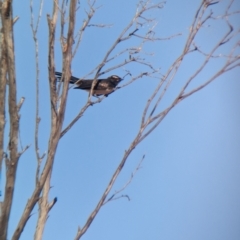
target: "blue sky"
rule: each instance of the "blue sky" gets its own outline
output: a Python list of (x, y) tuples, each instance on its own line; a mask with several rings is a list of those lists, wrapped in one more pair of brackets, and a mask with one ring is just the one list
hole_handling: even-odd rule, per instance
[[(240, 239), (240, 190), (239, 186), (240, 178), (240, 95), (239, 68), (222, 76), (207, 87), (182, 102), (170, 112), (157, 129), (134, 150), (115, 185), (113, 191), (120, 189), (128, 180), (144, 153), (145, 159), (130, 185), (122, 192), (130, 197), (130, 201), (124, 198), (109, 203), (102, 208), (83, 239), (119, 239), (210, 240)], [(111, 95), (102, 102), (90, 108), (72, 129), (64, 136), (59, 145), (55, 161), (51, 184), (50, 200), (56, 196), (59, 200), (50, 213), (43, 239), (74, 239), (78, 226), (82, 226), (97, 203), (128, 146), (134, 138), (139, 127), (141, 116), (147, 100), (159, 81), (145, 77)], [(15, 2), (14, 14), (21, 17), (15, 25), (16, 58), (18, 98), (25, 96), (26, 99), (21, 111), (21, 139), (24, 146), (30, 144), (30, 148), (20, 159), (9, 233), (10, 239), (24, 207), (34, 188), (36, 162), (34, 150), (35, 80), (34, 48), (30, 26), (29, 1)], [(114, 24), (111, 28), (88, 28), (86, 34), (72, 65), (72, 73), (76, 76), (84, 76), (101, 61), (105, 53), (134, 14), (137, 1), (103, 0), (97, 2), (97, 6), (103, 5), (93, 19), (93, 23)], [(200, 1), (167, 1), (164, 8), (151, 14), (157, 18), (156, 36), (165, 37), (178, 33), (183, 35), (166, 41), (147, 43), (144, 50), (154, 52), (154, 56), (150, 59), (154, 65), (160, 67), (163, 75), (182, 50), (192, 21)], [(46, 1), (39, 30), (40, 80), (40, 153), (47, 151), (50, 122), (47, 55), (48, 32), (46, 14), (51, 12), (51, 5)], [(201, 59), (196, 53), (183, 64), (161, 106), (166, 106), (179, 90), (183, 83), (192, 73)], [(86, 101), (88, 93), (70, 89), (64, 126), (77, 114)], [(213, 20), (209, 26), (205, 26), (203, 33), (197, 40), (203, 50), (207, 50), (224, 32), (225, 28)], [(20, 239), (29, 240), (33, 239), (37, 214), (36, 207)], [(201, 75), (191, 87), (209, 77), (222, 62), (217, 60)], [(144, 70), (136, 64), (125, 68), (121, 68), (104, 76), (115, 74), (123, 76), (127, 68), (136, 74)], [(61, 71), (62, 58), (57, 36), (56, 59), (56, 70)], [(85, 4), (81, 3), (77, 25), (79, 27), (84, 17)], [(226, 1), (212, 6), (213, 11), (221, 13)], [(232, 18), (234, 25), (239, 25), (239, 16)], [(123, 48), (135, 42), (123, 42)], [(239, 2), (232, 7), (240, 10)], [(223, 46), (222, 52), (228, 51), (227, 47)]]

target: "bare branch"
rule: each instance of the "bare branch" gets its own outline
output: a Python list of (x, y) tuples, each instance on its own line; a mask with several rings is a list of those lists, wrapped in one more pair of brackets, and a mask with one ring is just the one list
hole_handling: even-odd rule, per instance
[[(92, 104), (96, 104), (94, 103), (88, 102), (86, 104), (81, 110), (78, 114), (68, 125), (61, 133), (61, 136), (62, 138), (64, 134), (65, 136), (65, 132), (66, 134), (68, 130), (69, 131), (74, 124), (82, 117), (84, 113), (87, 109), (88, 107), (94, 105)], [(97, 103), (101, 101), (100, 98), (96, 103)]]
[[(49, 142), (49, 148), (48, 155), (44, 169), (40, 179), (37, 184), (35, 189), (31, 197), (28, 201), (25, 208), (21, 218), (16, 229), (12, 238), (12, 240), (18, 240), (24, 228), (33, 208), (39, 199), (39, 196), (41, 192), (47, 178), (52, 167), (55, 153), (59, 137), (59, 134), (61, 130), (61, 121), (60, 121), (57, 129), (55, 124), (57, 121), (55, 111), (53, 104), (55, 103), (55, 98), (54, 89), (54, 83), (55, 79), (54, 74), (55, 71), (54, 66), (54, 41), (55, 31), (57, 16), (57, 6), (54, 1), (53, 12), (53, 18), (48, 17), (49, 29), (50, 36), (49, 39), (49, 47), (50, 51), (49, 56), (49, 64), (50, 80), (54, 79), (50, 83), (51, 94), (52, 110), (52, 130)], [(53, 73), (53, 75), (50, 74)]]
[[(149, 100), (145, 108), (142, 120), (141, 128), (140, 133), (142, 134), (147, 127), (148, 130), (141, 136), (140, 141), (141, 141), (147, 136), (156, 128), (171, 109), (175, 106), (181, 101), (192, 94), (200, 90), (206, 86), (214, 80), (221, 75), (234, 68), (239, 66), (240, 56), (233, 56), (233, 54), (239, 44), (237, 43), (233, 48), (232, 52), (228, 55), (228, 59), (225, 65), (212, 77), (208, 80), (192, 90), (187, 93), (184, 93), (189, 85), (196, 77), (206, 66), (214, 54), (217, 49), (222, 45), (222, 43), (226, 42), (226, 39), (233, 38), (237, 33), (230, 35), (234, 29), (231, 24), (226, 20), (229, 27), (229, 31), (224, 35), (208, 54), (205, 55), (205, 60), (190, 78), (186, 82), (182, 89), (178, 95), (169, 107), (154, 116), (153, 115), (162, 98), (168, 87), (167, 85), (162, 92), (155, 105), (149, 115), (147, 121), (145, 121), (146, 114), (148, 110), (150, 105), (162, 86), (164, 81), (160, 81), (159, 85), (152, 96)], [(196, 35), (199, 30), (199, 25), (203, 25), (202, 24), (201, 20), (195, 29), (191, 29)], [(185, 53), (183, 53), (172, 66), (175, 66), (175, 64), (179, 64), (179, 61), (182, 61), (183, 57), (184, 57)], [(194, 39), (191, 33), (187, 41), (190, 46)], [(173, 71), (170, 69), (163, 80), (169, 79), (169, 74)], [(154, 122), (154, 125), (149, 128), (148, 126)], [(175, 68), (175, 74), (178, 68)], [(169, 80), (167, 80), (167, 84), (169, 83)]]
[(25, 100), (25, 97), (22, 97), (19, 102), (17, 106), (18, 112), (19, 112)]
[(111, 190), (118, 176), (122, 170), (127, 159), (130, 154), (135, 147), (137, 142), (138, 142), (138, 135), (131, 144), (130, 147), (125, 153), (122, 160), (121, 161), (111, 179), (100, 200), (97, 205), (93, 211), (90, 215), (82, 229), (79, 229), (75, 238), (75, 240), (80, 239), (81, 237), (87, 230), (90, 226), (92, 222), (96, 216), (100, 209), (103, 205), (106, 199), (106, 198)]
[(38, 175), (41, 162), (41, 159), (39, 153), (39, 147), (38, 142), (39, 134), (38, 136), (39, 130), (39, 124), (41, 120), (39, 116), (39, 71), (40, 73), (39, 66), (39, 56), (38, 41), (37, 34), (40, 21), (42, 13), (43, 5), (43, 0), (40, 1), (40, 6), (38, 14), (36, 26), (34, 28), (34, 23), (33, 6), (33, 2), (34, 1), (30, 0), (30, 7), (31, 19), (30, 24), (32, 32), (34, 44), (35, 44), (35, 54), (36, 74), (36, 105), (35, 124), (35, 150), (37, 161), (37, 166), (38, 164), (36, 178), (36, 183), (38, 180)]
[[(89, 74), (94, 79), (90, 92), (85, 104), (79, 109), (79, 113), (63, 128), (63, 124), (69, 87), (69, 81), (71, 74), (71, 62), (79, 47), (87, 27), (109, 27), (109, 25), (91, 23), (92, 19), (98, 8), (94, 6), (97, 0), (88, 0), (89, 8), (86, 12), (87, 16), (77, 34), (74, 34), (75, 16), (78, 9), (76, 0), (63, 0), (60, 6), (57, 0), (53, 0), (53, 10), (52, 17), (47, 17), (49, 32), (49, 50), (48, 61), (51, 115), (51, 129), (47, 151), (41, 156), (39, 152), (38, 135), (40, 121), (39, 110), (39, 59), (37, 32), (39, 27), (43, 4), (43, 0), (40, 1), (40, 8), (36, 23), (34, 25), (33, 10), (33, 1), (30, 0), (31, 26), (35, 47), (36, 69), (36, 110), (35, 121), (36, 125), (35, 132), (35, 149), (37, 161), (36, 178), (36, 186), (25, 208), (12, 239), (17, 240), (21, 235), (34, 207), (39, 203), (39, 214), (35, 238), (40, 240), (50, 211), (57, 201), (56, 197), (49, 203), (48, 196), (51, 188), (50, 184), (56, 150), (61, 137), (67, 133), (72, 127), (84, 114), (89, 107), (104, 100), (106, 96), (94, 98), (92, 96), (93, 90), (99, 76), (120, 69), (128, 75), (130, 75), (130, 79), (120, 87), (116, 87), (114, 91), (127, 86), (143, 76), (159, 79), (157, 86), (149, 97), (143, 110), (140, 126), (135, 137), (124, 154), (117, 168), (111, 178), (97, 205), (87, 219), (83, 227), (78, 229), (75, 239), (80, 239), (88, 229), (103, 205), (108, 202), (122, 198), (131, 199), (128, 195), (122, 193), (132, 181), (135, 174), (139, 169), (144, 156), (124, 186), (111, 195), (114, 185), (128, 158), (137, 145), (156, 129), (169, 112), (183, 100), (202, 89), (225, 73), (240, 67), (240, 61), (239, 48), (240, 44), (239, 37), (240, 29), (235, 28), (236, 24), (232, 24), (230, 16), (240, 13), (240, 11), (231, 11), (234, 0), (230, 0), (224, 14), (216, 15), (213, 10), (220, 1), (208, 0), (201, 1), (191, 25), (187, 39), (181, 52), (172, 63), (164, 74), (160, 73), (160, 68), (153, 65), (148, 59), (154, 55), (146, 50), (145, 44), (155, 41), (168, 40), (180, 35), (179, 33), (163, 38), (154, 32), (157, 22), (149, 16), (148, 12), (162, 7), (164, 3), (153, 4), (150, 0), (139, 1), (136, 13), (129, 23), (117, 37), (103, 57), (101, 62), (92, 68), (90, 72), (81, 79), (85, 79)], [(0, 5), (1, 16), (4, 26), (0, 38), (0, 62), (1, 66), (0, 73), (0, 172), (4, 157), (7, 170), (6, 175), (5, 198), (1, 207), (2, 211), (0, 222), (0, 239), (7, 239), (7, 230), (13, 195), (17, 165), (19, 158), (30, 146), (22, 147), (21, 139), (18, 125), (20, 117), (19, 112), (24, 101), (23, 97), (17, 105), (16, 96), (14, 51), (12, 28), (17, 19), (12, 19), (12, 0), (1, 0)], [(184, 66), (186, 56), (193, 57), (195, 53), (204, 60), (195, 69), (190, 69), (188, 77), (181, 79), (182, 84), (176, 95), (164, 109), (161, 105), (175, 81), (180, 68)], [(208, 45), (209, 50), (205, 50), (197, 41), (205, 26), (213, 21), (220, 21), (229, 26), (226, 33), (212, 45)], [(60, 30), (60, 37), (63, 59), (62, 80), (58, 84), (55, 75), (54, 45), (58, 11), (61, 15)], [(7, 151), (3, 153), (3, 147), (5, 120), (5, 112), (7, 83), (9, 83), (9, 94), (10, 137)], [(210, 64), (214, 61), (222, 60), (221, 64), (210, 72), (199, 82), (201, 75)], [(129, 70), (133, 63), (139, 66), (139, 70)], [(134, 44), (126, 47), (127, 40), (135, 40)], [(41, 172), (42, 161), (46, 154), (46, 161)], [(74, 38), (77, 43), (73, 50)], [(67, 37), (65, 33), (65, 28), (68, 28)], [(22, 149), (18, 153), (18, 144)], [(69, 17), (66, 13), (69, 8)], [(223, 48), (223, 53), (219, 53)]]
[[(143, 14), (151, 9), (161, 8), (163, 3), (159, 3), (154, 5), (150, 5), (150, 1), (146, 1), (145, 3), (139, 4), (139, 8), (134, 17), (133, 17), (128, 25), (121, 33), (117, 38), (114, 43), (107, 52), (101, 63), (89, 73), (83, 77), (78, 79), (84, 79), (92, 73), (96, 72), (92, 86), (92, 88), (89, 94), (86, 105), (81, 109), (79, 113), (63, 131), (61, 134), (61, 137), (79, 120), (88, 107), (94, 104), (99, 103), (104, 99), (104, 97), (97, 100), (93, 102), (91, 99), (93, 89), (99, 76), (124, 66), (130, 63), (137, 63), (146, 66), (152, 70), (151, 72), (147, 72), (139, 74), (139, 77), (142, 77), (144, 75), (151, 75), (154, 71), (154, 73), (158, 71), (158, 69), (156, 69), (149, 63), (139, 57), (133, 57), (132, 55), (140, 52), (142, 47), (125, 49), (114, 55), (114, 57), (110, 57), (110, 55), (120, 42), (124, 41), (131, 38), (135, 34), (138, 29), (134, 28), (134, 30), (129, 33), (128, 32), (130, 29), (136, 22), (138, 18), (142, 17)], [(129, 58), (120, 63), (113, 66), (101, 72), (101, 70), (106, 63), (108, 63), (123, 54), (131, 51), (134, 50), (135, 53), (132, 52)], [(87, 22), (85, 22), (81, 29), (81, 34), (85, 29), (95, 11), (92, 4), (91, 6), (90, 4), (91, 10), (88, 14), (89, 17)], [(128, 83), (123, 86), (125, 86), (136, 80), (138, 78), (134, 78)], [(144, 39), (141, 45), (147, 40)], [(128, 37), (123, 37), (126, 33)], [(137, 53), (134, 49), (137, 49)], [(149, 19), (145, 22), (150, 21)]]
[[(48, 155), (47, 161), (41, 177), (42, 179), (45, 172), (47, 177), (44, 183), (42, 196), (39, 202), (39, 215), (36, 232), (35, 233), (35, 240), (42, 239), (43, 233), (44, 228), (48, 217), (49, 210), (50, 210), (48, 202), (48, 197), (50, 189), (50, 183), (53, 164), (57, 146), (60, 139), (60, 135), (64, 118), (65, 111), (67, 98), (68, 88), (68, 82), (64, 81), (62, 92), (60, 98), (60, 103), (57, 112), (57, 117), (55, 110), (52, 116), (52, 130), (50, 138), (49, 150)], [(66, 41), (66, 45), (63, 49), (64, 61), (64, 65), (63, 67), (64, 71), (63, 75), (66, 80), (69, 75), (70, 77), (70, 67), (72, 59), (72, 49), (74, 32), (75, 22), (76, 6), (77, 0), (71, 0), (69, 8), (69, 16), (68, 35)], [(53, 93), (54, 99), (51, 99), (55, 106), (57, 102), (56, 95), (56, 80), (55, 80), (49, 84), (53, 87), (51, 90)], [(52, 69), (54, 69), (54, 65), (52, 65)], [(49, 162), (49, 170), (47, 166)], [(54, 57), (53, 52), (51, 57)], [(52, 72), (50, 72), (51, 77)]]
[(122, 188), (114, 192), (114, 194), (106, 200), (103, 204), (104, 205), (109, 202), (114, 200), (118, 200), (117, 199), (125, 197), (130, 201), (130, 199), (128, 195), (125, 195), (117, 196), (118, 194), (127, 188), (127, 187), (132, 181), (134, 177), (137, 172), (141, 167), (141, 165), (145, 157), (145, 155), (143, 155), (142, 159), (140, 161), (134, 171), (131, 175), (129, 179)]
[(4, 139), (5, 119), (5, 114), (6, 94), (6, 86), (7, 78), (6, 80), (7, 73), (7, 69), (6, 52), (6, 48), (4, 38), (4, 33), (2, 30), (0, 33), (0, 66), (1, 64), (0, 73), (0, 97), (1, 101), (0, 108), (0, 174), (1, 176), (2, 165), (3, 155)]
[(95, 8), (94, 6), (96, 1), (95, 0), (92, 2), (89, 0), (88, 0), (88, 4), (90, 9), (89, 11), (85, 11), (87, 15), (87, 20), (84, 21), (82, 26), (78, 33), (78, 38), (76, 46), (73, 52), (73, 59), (78, 49), (83, 36), (84, 30), (85, 32), (86, 27), (94, 26), (92, 23), (90, 26), (90, 22), (95, 13), (98, 8)]
[[(215, 46), (206, 56), (205, 60), (190, 78), (186, 82), (178, 95), (169, 106), (159, 113), (155, 113), (158, 106), (176, 75), (182, 62), (187, 54), (191, 53), (199, 49), (195, 48), (191, 49), (191, 46), (194, 46), (194, 39), (204, 24), (212, 17), (212, 13), (205, 15), (207, 7), (208, 7), (217, 3), (212, 1), (207, 3), (203, 1), (198, 9), (192, 24), (189, 35), (184, 48), (183, 52), (172, 65), (164, 76), (160, 79), (159, 84), (149, 99), (143, 112), (141, 126), (135, 138), (126, 151), (123, 158), (108, 185), (97, 206), (91, 214), (83, 228), (79, 229), (75, 239), (79, 239), (85, 232), (88, 228), (103, 204), (117, 198), (115, 194), (114, 194), (106, 200), (106, 198), (110, 191), (118, 175), (121, 171), (128, 157), (134, 148), (157, 127), (169, 112), (180, 102), (187, 97), (206, 86), (215, 79), (227, 71), (239, 66), (239, 56), (232, 57), (234, 56), (229, 55), (229, 59), (225, 66), (219, 70), (216, 74), (203, 84), (187, 93), (185, 91), (189, 85), (207, 65), (211, 57), (219, 47), (227, 41), (225, 40), (231, 39), (230, 34), (233, 29), (229, 22), (229, 30)], [(120, 41), (128, 38), (129, 37), (122, 38), (122, 35), (118, 40)], [(153, 100), (157, 97), (155, 104), (152, 107)], [(102, 61), (106, 63), (109, 56)], [(131, 36), (135, 35), (135, 31), (133, 31)], [(99, 67), (100, 70), (104, 64)], [(148, 111), (149, 115), (147, 116)]]
[[(6, 0), (3, 2), (1, 2), (1, 8), (2, 34), (4, 43), (1, 41), (1, 54), (3, 54), (1, 58), (1, 62), (5, 68), (1, 70), (2, 75), (1, 77), (1, 81), (3, 85), (2, 91), (5, 91), (5, 84), (6, 74), (8, 75), (9, 91), (8, 106), (9, 110), (10, 124), (10, 129), (8, 149), (10, 153), (9, 155), (10, 157), (8, 166), (6, 166), (6, 179), (4, 199), (2, 205), (2, 212), (0, 218), (0, 239), (7, 239), (7, 231), (9, 222), (9, 218), (12, 205), (15, 183), (17, 166), (19, 158), (18, 149), (18, 141), (19, 121), (17, 104), (16, 95), (16, 87), (15, 64), (14, 48), (13, 31), (12, 4), (11, 0)], [(4, 127), (4, 121), (0, 124)], [(4, 112), (1, 111), (1, 115), (3, 116)], [(3, 93), (1, 97), (6, 97)]]

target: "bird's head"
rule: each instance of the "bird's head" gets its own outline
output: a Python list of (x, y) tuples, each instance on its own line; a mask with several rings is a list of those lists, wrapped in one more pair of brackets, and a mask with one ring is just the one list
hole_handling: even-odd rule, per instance
[(118, 84), (119, 82), (123, 80), (123, 79), (116, 75), (111, 75), (113, 76), (108, 77), (108, 81), (109, 80)]
[(124, 80), (123, 79), (116, 75), (113, 75), (109, 77), (106, 79), (110, 82), (111, 82), (112, 87), (116, 87), (120, 82), (120, 81)]

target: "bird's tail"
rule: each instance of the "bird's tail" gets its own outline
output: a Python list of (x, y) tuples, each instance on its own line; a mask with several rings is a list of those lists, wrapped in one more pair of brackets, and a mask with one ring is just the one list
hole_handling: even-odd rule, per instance
[[(73, 76), (72, 75), (69, 81), (69, 83), (73, 84), (77, 82), (78, 80), (79, 82), (79, 78), (77, 78)], [(61, 81), (62, 75), (62, 73), (60, 72), (55, 72), (55, 76), (58, 81)]]

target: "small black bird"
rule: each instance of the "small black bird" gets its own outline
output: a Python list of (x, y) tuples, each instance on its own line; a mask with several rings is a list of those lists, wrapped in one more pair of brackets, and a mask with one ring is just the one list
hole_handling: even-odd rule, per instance
[[(97, 79), (97, 81), (95, 83), (92, 94), (98, 96), (103, 95), (107, 96), (108, 95), (114, 91), (116, 87), (123, 79), (116, 75), (113, 75), (105, 79)], [(76, 77), (72, 76), (71, 77), (69, 83), (74, 84), (76, 85), (75, 89), (80, 89), (85, 90), (89, 92), (91, 90), (92, 84), (94, 80), (92, 79), (90, 79), (82, 80)], [(63, 74), (59, 72), (55, 72), (55, 75), (58, 80), (60, 80), (62, 75)]]

